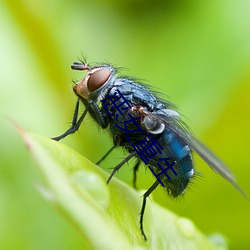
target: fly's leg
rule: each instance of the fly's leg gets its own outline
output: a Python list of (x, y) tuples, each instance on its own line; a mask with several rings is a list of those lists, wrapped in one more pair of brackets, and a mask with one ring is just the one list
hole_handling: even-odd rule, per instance
[(79, 107), (79, 98), (76, 103), (71, 127), (64, 133), (62, 135), (52, 138), (54, 140), (58, 141), (62, 139), (70, 134), (71, 134), (77, 131), (79, 128), (82, 122), (88, 111), (89, 107), (89, 105), (88, 104), (85, 110), (82, 114), (78, 121), (77, 122), (78, 117)]
[(97, 103), (92, 100), (90, 100), (89, 103), (90, 107), (89, 112), (100, 126), (104, 129), (107, 127), (108, 123), (106, 113), (102, 112), (97, 104)]
[(72, 123), (71, 127), (64, 133), (61, 135), (57, 137), (51, 138), (54, 140), (58, 141), (72, 133), (76, 132), (79, 128), (81, 124), (87, 113), (88, 112), (89, 112), (94, 115), (95, 120), (96, 118), (97, 123), (101, 125), (102, 128), (106, 128), (108, 124), (107, 119), (104, 113), (103, 114), (97, 104), (93, 101), (91, 100), (87, 105), (85, 110), (82, 114), (78, 121), (76, 120), (78, 119), (79, 107), (80, 100), (78, 98), (75, 108)]
[(146, 206), (146, 200), (148, 196), (152, 193), (159, 184), (159, 182), (157, 179), (153, 184), (146, 192), (147, 193), (144, 193), (143, 197), (143, 201), (141, 210), (140, 215), (140, 229), (145, 241), (147, 240), (147, 238), (143, 228), (143, 219)]
[(137, 154), (135, 151), (131, 153), (123, 160), (123, 161), (114, 168), (107, 181), (107, 184), (109, 184), (109, 183), (116, 172), (127, 162), (133, 157)]
[(139, 168), (141, 162), (139, 158), (136, 162), (136, 163), (133, 169), (133, 186), (136, 190), (137, 189), (136, 186), (137, 172)]
[[(133, 169), (133, 185), (135, 189), (137, 189), (136, 186), (136, 179), (137, 179), (136, 175), (139, 168), (141, 161), (140, 163), (140, 159), (139, 158), (136, 162), (136, 163)], [(110, 176), (108, 182), (107, 180), (107, 184), (109, 182), (115, 173), (116, 172), (121, 168), (123, 164), (129, 160), (133, 155), (130, 157), (130, 155), (127, 157), (129, 157), (128, 159), (126, 158), (117, 166), (116, 166), (111, 174), (112, 176)], [(114, 145), (100, 160), (96, 163), (97, 165), (101, 163), (112, 151), (116, 146)]]
[(95, 164), (98, 165), (111, 153), (115, 147), (115, 144), (101, 159)]

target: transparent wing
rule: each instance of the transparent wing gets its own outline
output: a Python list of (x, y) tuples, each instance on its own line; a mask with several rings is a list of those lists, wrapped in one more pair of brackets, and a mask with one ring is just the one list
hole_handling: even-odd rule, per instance
[(190, 134), (186, 134), (185, 136), (181, 136), (194, 151), (211, 167), (214, 171), (220, 175), (230, 183), (243, 195), (247, 198), (248, 198), (241, 188), (237, 185), (235, 176), (233, 174), (225, 164), (209, 149), (201, 142), (196, 138)]
[(176, 115), (172, 115), (168, 110), (166, 111), (163, 110), (158, 113), (156, 112), (150, 114), (151, 117), (164, 125), (169, 128), (173, 131), (184, 141), (210, 166), (212, 170), (213, 170), (220, 175), (230, 183), (244, 196), (248, 199), (247, 195), (243, 191), (236, 183), (236, 178), (226, 165), (209, 149), (201, 142), (191, 134), (185, 126), (180, 119), (180, 117)]

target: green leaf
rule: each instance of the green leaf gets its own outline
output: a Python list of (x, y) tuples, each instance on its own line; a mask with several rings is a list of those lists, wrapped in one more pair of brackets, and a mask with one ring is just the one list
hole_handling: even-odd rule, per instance
[(53, 204), (81, 233), (84, 239), (85, 244), (82, 249), (105, 249), (109, 250), (150, 249), (226, 249), (226, 243), (221, 243), (216, 245), (209, 240), (206, 236), (201, 233), (189, 219), (182, 218), (158, 205), (150, 199), (148, 199), (144, 219), (144, 227), (148, 240), (144, 241), (139, 228), (139, 213), (141, 208), (143, 192), (138, 192), (115, 178), (112, 179), (110, 184), (106, 185), (108, 174), (74, 150), (66, 146), (59, 142), (30, 133), (26, 132), (19, 128), (25, 143), (30, 153), (36, 161), (40, 171), (43, 174), (46, 187), (39, 185), (39, 190), (47, 200)]

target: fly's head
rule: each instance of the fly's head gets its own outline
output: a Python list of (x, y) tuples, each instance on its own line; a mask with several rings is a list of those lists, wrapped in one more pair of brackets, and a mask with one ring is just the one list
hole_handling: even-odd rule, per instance
[(89, 66), (88, 64), (81, 62), (74, 62), (71, 67), (72, 69), (77, 70), (84, 70), (88, 71), (86, 75), (83, 79), (76, 83), (73, 89), (76, 95), (86, 100), (97, 98), (103, 89), (108, 85), (113, 82), (113, 81), (116, 76), (115, 69), (112, 67), (108, 65), (93, 66)]

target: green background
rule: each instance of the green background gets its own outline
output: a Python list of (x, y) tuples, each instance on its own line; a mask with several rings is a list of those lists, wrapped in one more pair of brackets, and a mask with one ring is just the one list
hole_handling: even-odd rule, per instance
[[(245, 0), (178, 1), (149, 1), (143, 0), (131, 1), (44, 1), (0, 1), (0, 165), (0, 249), (79, 249), (82, 244), (81, 235), (49, 204), (36, 191), (35, 186), (39, 181), (39, 174), (34, 170), (32, 161), (27, 153), (23, 143), (8, 119), (12, 119), (26, 129), (50, 137), (58, 135), (67, 129), (71, 120), (76, 99), (72, 91), (72, 80), (80, 79), (83, 75), (70, 69), (71, 63), (82, 55), (86, 56), (89, 62), (107, 61), (118, 66), (125, 67), (124, 74), (144, 79), (176, 104), (194, 133), (225, 161), (237, 177), (239, 184), (250, 197), (249, 176), (249, 149), (250, 133), (249, 128), (250, 86), (250, 1)], [(159, 188), (153, 195), (156, 201), (182, 216), (190, 218), (206, 234), (217, 232), (224, 234), (230, 242), (230, 249), (250, 249), (250, 203), (225, 181), (213, 172), (199, 159), (195, 157), (197, 169), (204, 176), (196, 179), (184, 196), (176, 201), (168, 198), (163, 189)], [(62, 141), (95, 162), (111, 147), (111, 141), (105, 132), (98, 130), (89, 117), (81, 127), (80, 131)], [(101, 166), (108, 171), (120, 161), (124, 155), (122, 151), (117, 150)], [(141, 167), (138, 184), (140, 188), (146, 189), (154, 180), (150, 173)], [(128, 165), (119, 171), (117, 177), (132, 185), (132, 165)]]

